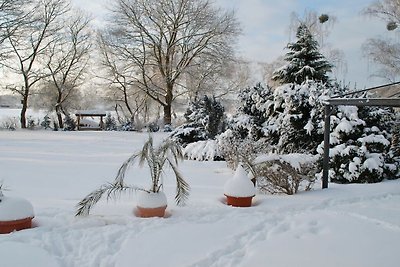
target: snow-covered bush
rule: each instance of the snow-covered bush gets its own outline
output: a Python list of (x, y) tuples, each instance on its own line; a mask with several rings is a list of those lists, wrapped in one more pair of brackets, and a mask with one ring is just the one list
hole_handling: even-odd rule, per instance
[(226, 161), (228, 166), (232, 169), (236, 169), (241, 162), (246, 169), (254, 175), (253, 162), (256, 157), (260, 154), (267, 153), (270, 151), (270, 148), (265, 140), (261, 138), (257, 140), (247, 136), (244, 139), (239, 132), (229, 129), (218, 137), (218, 149), (222, 156)]
[(76, 128), (76, 123), (74, 119), (68, 114), (66, 114), (64, 118), (64, 130), (67, 131), (74, 131)]
[(282, 155), (271, 154), (260, 156), (254, 161), (256, 173), (258, 178), (258, 186), (261, 191), (267, 192), (272, 194), (281, 193), (292, 195), (300, 191), (307, 191), (311, 189), (316, 180), (316, 156), (308, 154), (288, 154)]
[(171, 137), (184, 145), (196, 142), (215, 138), (220, 133), (224, 131), (225, 127), (225, 121), (224, 108), (219, 101), (212, 97), (204, 96), (204, 97), (196, 101), (191, 102), (185, 114), (186, 122), (177, 128), (171, 133)]
[(18, 122), (17, 118), (13, 117), (7, 117), (1, 122), (0, 129), (3, 129), (13, 131), (17, 129)]
[(104, 126), (105, 126), (105, 130), (108, 131), (116, 131), (117, 129), (117, 123), (115, 118), (111, 116), (111, 113), (108, 113), (105, 119)]
[(312, 81), (308, 81), (300, 85), (296, 84), (287, 84), (280, 86), (274, 90), (273, 99), (273, 104), (264, 108), (266, 119), (263, 125), (265, 134), (269, 143), (273, 146), (276, 153), (310, 153), (315, 154), (317, 146), (323, 141), (324, 123), (324, 112), (323, 101), (330, 95), (338, 93), (342, 90), (339, 85), (328, 85)]
[[(370, 183), (379, 182), (385, 179), (392, 179), (396, 177), (398, 167), (390, 151), (391, 145), (391, 135), (387, 130), (391, 130), (394, 119), (392, 110), (388, 108), (368, 107), (339, 106), (336, 113), (331, 116), (331, 137), (330, 164), (331, 170), (329, 174), (332, 182), (343, 183)], [(323, 151), (323, 142), (318, 148), (318, 152), (322, 155)]]
[(32, 116), (28, 116), (27, 121), (27, 129), (34, 130), (37, 125), (35, 122), (35, 120)]
[(200, 141), (193, 143), (188, 144), (183, 150), (185, 158), (189, 159), (190, 160), (207, 161), (220, 160), (223, 158), (219, 150), (217, 141), (215, 140), (203, 140), (205, 141)]
[(40, 126), (44, 128), (45, 129), (49, 129), (51, 128), (50, 124), (51, 126), (51, 120), (49, 116), (47, 115), (45, 115), (42, 122), (41, 121)]
[(154, 121), (148, 124), (148, 131), (151, 132), (158, 132), (160, 129), (160, 127), (157, 121)]
[(267, 113), (265, 112), (273, 103), (273, 96), (272, 89), (268, 86), (263, 87), (260, 83), (253, 87), (248, 87), (241, 90), (238, 95), (238, 107), (237, 112), (229, 122), (228, 127), (230, 129), (243, 139), (250, 138), (256, 140), (264, 137), (263, 124), (266, 120)]

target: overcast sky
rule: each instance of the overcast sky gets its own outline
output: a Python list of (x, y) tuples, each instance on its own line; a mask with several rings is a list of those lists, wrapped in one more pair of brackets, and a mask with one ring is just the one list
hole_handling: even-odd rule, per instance
[[(347, 65), (347, 72), (338, 74), (338, 79), (362, 88), (381, 84), (385, 81), (370, 77), (374, 70), (375, 66), (362, 55), (362, 45), (369, 38), (381, 36), (387, 38), (396, 33), (386, 31), (385, 23), (379, 20), (361, 15), (361, 10), (369, 5), (373, 0), (322, 0), (316, 1), (304, 0), (216, 0), (217, 4), (225, 8), (234, 9), (243, 29), (243, 34), (238, 41), (238, 53), (245, 59), (256, 62), (270, 62), (287, 52), (284, 48), (290, 39), (288, 31), (292, 12), (302, 15), (306, 10), (329, 14), (337, 20), (333, 27), (329, 36), (325, 41), (333, 48), (341, 50), (344, 54)], [(74, 4), (92, 13), (96, 23), (101, 24), (102, 18), (107, 13), (106, 6), (111, 0), (73, 0)]]

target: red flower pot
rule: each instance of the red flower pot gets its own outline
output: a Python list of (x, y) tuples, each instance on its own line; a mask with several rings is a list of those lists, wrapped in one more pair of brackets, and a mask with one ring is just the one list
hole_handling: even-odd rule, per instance
[(255, 196), (245, 197), (236, 197), (230, 196), (225, 194), (225, 195), (227, 198), (227, 205), (230, 205), (236, 207), (250, 207), (252, 203), (252, 198)]
[(137, 216), (140, 217), (144, 218), (155, 217), (164, 217), (167, 206), (165, 206), (154, 208), (146, 208), (138, 206), (137, 207)]
[(5, 234), (10, 233), (14, 231), (17, 231), (25, 229), (31, 228), (32, 225), (31, 222), (33, 218), (34, 217), (30, 217), (22, 219), (7, 221), (0, 221), (0, 234)]

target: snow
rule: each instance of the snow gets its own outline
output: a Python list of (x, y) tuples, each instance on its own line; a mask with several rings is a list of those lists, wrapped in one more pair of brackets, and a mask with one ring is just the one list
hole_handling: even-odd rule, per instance
[(34, 213), (32, 204), (28, 201), (22, 198), (16, 197), (11, 197), (3, 196), (5, 197), (0, 197), (0, 221), (10, 221), (17, 220), (34, 217)]
[(317, 157), (311, 154), (304, 154), (298, 153), (284, 154), (280, 155), (270, 153), (272, 154), (267, 154), (258, 156), (254, 161), (255, 165), (263, 162), (272, 161), (276, 161), (278, 160), (283, 163), (285, 162), (291, 165), (294, 169), (301, 170), (301, 166), (306, 164), (315, 162), (317, 159)]
[(215, 140), (207, 140), (203, 141), (200, 141), (188, 144), (184, 149), (184, 153), (185, 157), (191, 160), (213, 160), (216, 156), (220, 156), (217, 143)]
[[(140, 148), (148, 137), (148, 133), (128, 132), (76, 132), (28, 131), (19, 130), (15, 131), (0, 131), (0, 177), (9, 191), (4, 192), (9, 197), (23, 197), (30, 200), (35, 209), (34, 228), (0, 235), (0, 266), (67, 267), (192, 266), (202, 267), (233, 266), (237, 267), (288, 266), (329, 267), (333, 266), (374, 267), (378, 266), (398, 267), (400, 260), (398, 249), (400, 237), (400, 180), (388, 181), (377, 184), (357, 184), (347, 185), (329, 184), (329, 189), (321, 190), (318, 183), (314, 190), (292, 196), (256, 194), (251, 208), (239, 209), (224, 204), (223, 185), (235, 174), (222, 162), (183, 161), (178, 167), (191, 186), (191, 193), (187, 206), (179, 207), (174, 204), (175, 186), (172, 170), (166, 170), (164, 191), (169, 203), (166, 218), (143, 219), (133, 216), (133, 210), (137, 203), (134, 194), (127, 194), (117, 201), (100, 201), (89, 217), (74, 217), (75, 206), (84, 196), (104, 183), (112, 181), (123, 161)], [(138, 179), (147, 174), (145, 169), (131, 169), (129, 182), (139, 185), (142, 180), (146, 188), (148, 179)], [(167, 135), (163, 133), (157, 133), (153, 136), (159, 140)]]
[(137, 206), (144, 208), (155, 208), (167, 206), (167, 200), (166, 196), (164, 192), (160, 192), (156, 193), (152, 192), (146, 192), (140, 190), (136, 192), (137, 196)]
[(256, 192), (256, 190), (253, 183), (252, 182), (249, 178), (248, 174), (241, 165), (239, 165), (236, 170), (234, 176), (225, 183), (224, 188), (224, 194), (233, 197), (250, 197), (255, 196)]
[[(45, 250), (36, 246), (31, 245), (20, 242), (7, 242), (9, 241), (0, 243), (0, 257), (2, 266), (13, 267), (41, 266), (42, 267), (58, 267), (60, 266), (56, 260)], [(18, 257), (10, 257), (10, 250), (19, 255)]]

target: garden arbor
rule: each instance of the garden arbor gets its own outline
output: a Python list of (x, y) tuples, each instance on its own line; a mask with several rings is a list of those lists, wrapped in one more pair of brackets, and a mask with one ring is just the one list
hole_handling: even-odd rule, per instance
[[(77, 129), (80, 130), (103, 130), (104, 128), (104, 123), (103, 119), (106, 115), (106, 113), (102, 111), (78, 111), (74, 114), (77, 118)], [(93, 119), (96, 118), (100, 119), (98, 123), (93, 124), (93, 121), (86, 121), (85, 118), (86, 118), (89, 117)]]
[(370, 106), (393, 107), (400, 107), (400, 98), (341, 98), (347, 95), (352, 95), (357, 93), (385, 88), (391, 86), (400, 84), (400, 82), (388, 84), (359, 91), (354, 92), (336, 97), (331, 98), (324, 101), (325, 109), (324, 149), (323, 160), (323, 170), (322, 187), (323, 189), (328, 188), (329, 167), (329, 163), (330, 157), (329, 158), (330, 143), (330, 120), (331, 116), (335, 110), (335, 107), (343, 105), (346, 106)]

